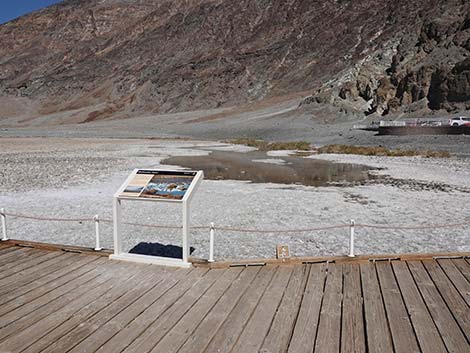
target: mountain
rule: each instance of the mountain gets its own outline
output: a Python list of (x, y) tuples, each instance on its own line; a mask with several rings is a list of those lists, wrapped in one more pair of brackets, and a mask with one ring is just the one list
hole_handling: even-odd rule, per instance
[(0, 26), (0, 119), (13, 116), (23, 117), (23, 124), (37, 116), (66, 111), (72, 122), (85, 122), (113, 117), (126, 117), (144, 114), (195, 110), (240, 105), (272, 99), (282, 100), (294, 96), (307, 97), (300, 108), (332, 114), (342, 112), (345, 116), (398, 114), (402, 112), (470, 109), (470, 5), (469, 1), (405, 0), (238, 0), (67, 0)]
[(384, 42), (382, 46), (361, 57), (355, 64), (324, 84), (303, 102), (306, 106), (328, 105), (338, 108), (342, 113), (384, 116), (415, 115), (426, 114), (433, 111), (457, 112), (470, 109), (470, 1), (451, 1), (438, 3), (428, 7), (422, 1), (419, 5), (423, 10), (417, 11), (414, 23), (408, 24), (391, 16), (391, 27), (395, 32), (392, 39)]

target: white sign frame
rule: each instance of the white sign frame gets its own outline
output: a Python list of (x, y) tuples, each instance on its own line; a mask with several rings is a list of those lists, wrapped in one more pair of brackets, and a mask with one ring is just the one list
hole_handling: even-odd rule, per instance
[[(196, 191), (203, 179), (203, 171), (173, 170), (167, 170), (163, 169), (159, 170), (147, 169), (134, 169), (133, 171), (113, 196), (113, 226), (114, 248), (114, 254), (110, 255), (110, 259), (126, 261), (149, 263), (158, 264), (167, 266), (186, 267), (191, 267), (191, 263), (188, 261), (189, 253), (190, 214), (190, 203)], [(128, 201), (149, 201), (161, 203), (176, 203), (182, 205), (182, 259), (127, 253), (122, 251), (122, 244), (121, 221), (122, 213), (121, 204), (123, 200)], [(196, 173), (189, 187), (185, 193), (182, 199), (151, 198), (124, 196), (122, 194), (128, 185), (134, 178), (139, 171), (153, 172)]]

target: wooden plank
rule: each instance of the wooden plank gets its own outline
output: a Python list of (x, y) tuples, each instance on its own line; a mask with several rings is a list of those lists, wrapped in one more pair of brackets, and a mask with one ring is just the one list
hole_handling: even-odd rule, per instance
[[(71, 294), (66, 295), (62, 298), (66, 301), (66, 305), (62, 305), (60, 309), (52, 310), (48, 310), (47, 314), (42, 318), (31, 323), (27, 326), (10, 334), (8, 338), (2, 340), (1, 345), (6, 351), (18, 352), (28, 347), (33, 342), (45, 335), (52, 329), (70, 318), (83, 307), (97, 300), (111, 291), (116, 284), (116, 279), (105, 276), (101, 276), (92, 281), (90, 286), (86, 292), (81, 293), (78, 297)], [(121, 266), (119, 273), (119, 278), (128, 278), (133, 275), (139, 270), (135, 267), (127, 266)], [(79, 289), (81, 290), (88, 286), (83, 286)]]
[(125, 281), (118, 281), (119, 285), (114, 288), (110, 292), (74, 314), (73, 317), (57, 327), (28, 350), (23, 353), (31, 352), (33, 353), (39, 349), (42, 352), (61, 352), (68, 351), (101, 328), (121, 312), (131, 306), (143, 296), (160, 285), (171, 276), (178, 275), (178, 271), (160, 268), (156, 266), (152, 265), (138, 272), (136, 275)]
[(308, 278), (297, 319), (295, 324), (290, 343), (289, 342), (288, 352), (295, 353), (312, 352), (315, 345), (317, 330), (318, 325), (326, 275), (326, 264), (315, 264), (309, 266)]
[(362, 290), (364, 297), (364, 306), (366, 326), (367, 347), (370, 352), (393, 353), (393, 346), (385, 310), (376, 271), (375, 264), (369, 263), (367, 264), (361, 264), (360, 267), (362, 283)]
[(319, 323), (317, 337), (315, 345), (315, 352), (322, 353), (339, 353), (340, 349), (341, 331), (342, 297), (342, 265), (329, 264), (328, 267), (327, 278), (324, 293), (324, 297), (320, 313)]
[(48, 292), (64, 283), (68, 282), (70, 280), (65, 276), (74, 273), (77, 278), (80, 272), (77, 271), (80, 267), (90, 263), (98, 259), (98, 257), (88, 256), (83, 256), (74, 254), (70, 254), (71, 256), (68, 261), (63, 264), (59, 269), (46, 274), (27, 284), (17, 287), (13, 282), (9, 291), (0, 296), (0, 314), (3, 305), (13, 300), (17, 301), (18, 306), (22, 305), (21, 303), (27, 302), (24, 297), (35, 290), (34, 298), (42, 295)]
[(396, 353), (419, 353), (420, 351), (419, 346), (404, 303), (390, 263), (388, 262), (377, 262), (376, 266), (383, 298), (387, 315), (392, 338)]
[(9, 247), (9, 248), (2, 249), (2, 251), (0, 254), (0, 269), (1, 271), (4, 267), (3, 266), (13, 263), (19, 259), (26, 257), (28, 254), (35, 253), (33, 249), (27, 248)]
[(387, 314), (390, 330), (392, 334), (392, 338), (396, 353), (409, 353), (420, 352), (419, 346), (404, 303), (390, 263), (388, 262), (379, 262), (375, 264), (377, 272)]
[(456, 267), (457, 267), (469, 283), (470, 281), (470, 264), (466, 261), (463, 259), (453, 259), (452, 261)]
[(32, 248), (22, 248), (14, 247), (12, 251), (9, 252), (0, 257), (0, 263), (2, 272), (3, 271), (16, 265), (27, 261), (37, 257), (43, 256), (49, 252), (40, 251)]
[(457, 266), (461, 265), (458, 261), (456, 263), (449, 259), (438, 260), (439, 264), (448, 277), (452, 282), (459, 292), (468, 305), (470, 305), (470, 284), (463, 274)]
[(255, 309), (251, 318), (250, 318), (232, 350), (235, 352), (258, 352), (269, 330), (275, 314), (280, 304), (293, 271), (293, 267), (280, 266), (276, 274)]
[(465, 335), (468, 341), (470, 341), (470, 308), (441, 268), (435, 261), (422, 261), (425, 267), (446, 303)]
[[(12, 333), (18, 331), (27, 327), (46, 316), (51, 312), (58, 310), (69, 303), (72, 300), (78, 297), (97, 284), (101, 284), (110, 279), (109, 276), (101, 275), (99, 270), (94, 266), (91, 271), (88, 271), (79, 277), (52, 291), (17, 308), (0, 317), (0, 340), (6, 337)], [(96, 261), (95, 265), (107, 260), (103, 258)]]
[[(195, 286), (193, 281), (183, 285), (173, 277), (143, 271), (147, 279), (141, 287), (137, 278), (138, 266), (126, 263), (90, 260), (88, 271), (81, 272), (72, 259), (86, 256), (73, 254), (60, 255), (67, 265), (62, 269), (58, 254), (42, 263), (43, 271), (31, 267), (10, 276), (11, 282), (5, 281), (4, 286), (10, 286), (5, 296), (0, 295), (0, 350), (19, 351), (23, 353), (81, 351), (118, 352), (122, 351), (187, 352), (303, 352), (292, 345), (301, 335), (299, 330), (304, 329), (305, 351), (352, 352), (364, 353), (366, 339), (369, 352), (388, 352), (377, 346), (370, 346), (371, 326), (384, 318), (393, 352), (470, 352), (469, 340), (470, 306), (465, 300), (470, 283), (465, 276), (469, 264), (464, 259), (401, 263), (378, 262), (374, 264), (343, 264), (340, 271), (336, 272), (337, 265), (330, 265), (330, 273), (312, 285), (313, 268), (324, 265), (287, 266), (259, 268), (228, 269), (225, 274)], [(318, 310), (307, 318), (306, 307), (319, 297), (312, 295), (320, 286)], [(116, 287), (112, 282), (128, 270), (128, 276), (121, 288)], [(68, 285), (82, 276), (92, 274), (81, 284)], [(208, 278), (201, 277), (207, 270), (200, 268), (195, 280), (204, 281)], [(342, 317), (337, 315), (343, 291)], [(364, 318), (362, 312), (361, 277), (364, 296)], [(367, 336), (364, 335), (363, 317), (366, 321)], [(305, 330), (305, 323), (314, 325)], [(189, 270), (177, 270), (186, 273), (193, 273)], [(387, 340), (387, 335), (382, 335), (382, 340)], [(235, 279), (237, 271), (242, 273)]]
[(199, 299), (214, 283), (219, 277), (223, 275), (225, 276), (228, 269), (212, 269), (204, 277), (192, 286), (192, 288), (180, 298), (164, 313), (147, 328), (130, 346), (126, 348), (125, 352), (150, 352), (153, 348), (163, 337)]
[(54, 313), (65, 307), (69, 307), (70, 303), (93, 290), (105, 288), (104, 284), (110, 284), (110, 279), (104, 276), (100, 276), (96, 275), (90, 278), (89, 272), (88, 274), (81, 277), (86, 281), (81, 285), (76, 287), (74, 291), (69, 291), (62, 296), (37, 308), (23, 316), (16, 315), (16, 312), (21, 312), (20, 308), (11, 312), (4, 316), (8, 319), (3, 323), (3, 317), (0, 318), (0, 322), (5, 325), (0, 330), (0, 346), (5, 347), (4, 341), (25, 330), (39, 321), (50, 315), (54, 315)]
[(344, 353), (366, 353), (366, 346), (364, 322), (363, 307), (362, 291), (361, 287), (360, 270), (359, 266), (355, 264), (343, 264), (343, 309), (342, 318), (341, 341), (341, 351)]
[(260, 267), (249, 267), (244, 269), (240, 276), (234, 281), (226, 293), (224, 293), (220, 299), (195, 330), (186, 340), (186, 341), (182, 347), (178, 349), (178, 353), (186, 353), (203, 352), (217, 331), (238, 302), (247, 289), (253, 284), (253, 280), (259, 272)]
[[(393, 254), (380, 254), (360, 255), (353, 258), (346, 256), (332, 256), (310, 257), (290, 257), (288, 261), (290, 265), (301, 265), (305, 263), (310, 263), (333, 262), (336, 264), (352, 263), (350, 264), (362, 264), (367, 263), (373, 260), (393, 259), (397, 258), (402, 261), (421, 260), (430, 260), (436, 257), (470, 257), (470, 252), (442, 252), (438, 253), (429, 253)], [(212, 263), (202, 262), (198, 262), (194, 260), (193, 264), (199, 267), (222, 268), (226, 268), (236, 264), (240, 265), (258, 263), (262, 263), (268, 265), (285, 265), (286, 263), (285, 259), (263, 258), (258, 258), (256, 259), (251, 259), (232, 261), (220, 261)]]
[(9, 280), (7, 278), (17, 273), (26, 271), (33, 268), (43, 262), (53, 258), (57, 256), (57, 253), (44, 252), (32, 249), (34, 250), (28, 252), (26, 256), (11, 262), (7, 264), (2, 266), (0, 273), (0, 281), (4, 282)]
[(9, 244), (11, 246), (19, 246), (28, 247), (44, 251), (51, 251), (60, 252), (64, 251), (71, 252), (86, 254), (94, 256), (100, 256), (108, 258), (112, 254), (112, 250), (106, 249), (97, 252), (92, 248), (85, 247), (60, 244), (55, 244), (38, 242), (23, 240), (11, 239), (5, 243)]
[[(131, 309), (122, 312), (106, 324), (102, 326), (99, 330), (90, 336), (69, 352), (94, 351), (118, 333), (121, 328), (127, 325), (134, 320), (138, 320), (144, 316), (140, 315), (148, 309), (148, 305), (144, 298), (130, 307)], [(165, 308), (165, 310), (172, 306), (180, 297), (182, 295), (189, 293), (192, 285), (197, 285), (203, 281), (204, 275), (208, 271), (196, 269), (190, 275), (192, 279), (186, 279), (182, 281), (182, 286), (179, 286), (180, 292), (175, 291), (170, 293), (166, 292), (161, 299), (164, 302), (168, 304), (165, 297), (169, 295), (171, 304)], [(152, 324), (158, 317), (152, 317)], [(177, 294), (176, 298), (170, 294)], [(187, 280), (189, 283), (184, 283)]]
[(305, 271), (308, 266), (302, 265), (296, 265), (294, 269), (281, 303), (276, 313), (272, 324), (260, 350), (263, 353), (282, 353), (287, 350), (289, 342), (300, 307), (301, 302), (305, 288), (307, 277)]
[(0, 241), (0, 250), (1, 250), (12, 247), (12, 245), (4, 241)]
[(4, 255), (12, 251), (18, 250), (16, 248), (12, 246), (7, 246), (6, 244), (2, 244), (0, 241), (0, 258)]
[(128, 346), (143, 332), (144, 332), (151, 323), (156, 320), (186, 292), (190, 289), (192, 285), (200, 279), (208, 270), (199, 268), (197, 269), (183, 270), (163, 282), (162, 284), (155, 288), (121, 313), (120, 318), (114, 321), (114, 325), (120, 327), (120, 330), (113, 332), (114, 336), (103, 344), (98, 351), (103, 352), (110, 352), (121, 351)]
[(0, 248), (0, 266), (7, 261), (3, 260), (12, 254), (12, 253), (19, 252), (17, 251), (21, 249), (20, 248), (14, 247), (2, 247), (4, 248)]
[(20, 247), (15, 246), (8, 243), (9, 242), (0, 241), (0, 257), (4, 254), (9, 253), (7, 252), (12, 251), (20, 249)]
[(0, 293), (1, 297), (6, 296), (8, 292), (16, 288), (21, 287), (36, 280), (37, 278), (47, 274), (59, 268), (70, 258), (71, 254), (60, 253), (55, 256), (47, 260), (40, 263), (34, 267), (28, 269), (12, 275), (7, 278), (0, 280)]
[(268, 266), (261, 269), (250, 287), (233, 309), (219, 329), (214, 335), (211, 341), (204, 352), (208, 353), (215, 352), (219, 353), (230, 352), (248, 320), (251, 316), (259, 301), (268, 286), (272, 280), (274, 275), (277, 271), (277, 266)]
[(426, 271), (422, 263), (418, 261), (410, 261), (408, 264), (415, 281), (420, 292), (437, 327), (449, 353), (453, 353), (470, 352), (470, 347), (464, 335), (461, 330), (433, 282)]
[(0, 328), (15, 320), (18, 317), (22, 317), (62, 295), (91, 279), (99, 275), (96, 271), (96, 266), (94, 265), (85, 266), (78, 270), (78, 274), (74, 276), (67, 276), (65, 281), (61, 281), (60, 285), (53, 289), (43, 288), (38, 289), (20, 296), (14, 300), (3, 304), (0, 307)]
[[(66, 320), (62, 317), (64, 321), (54, 321), (53, 329), (44, 335), (27, 349), (22, 348), (22, 353), (33, 352), (64, 352), (69, 350), (98, 329), (127, 307), (131, 305), (143, 295), (166, 279), (169, 273), (173, 274), (174, 270), (160, 268), (156, 266), (145, 266), (144, 264), (142, 268), (128, 277), (121, 278), (117, 278), (115, 283), (111, 289), (97, 299), (82, 308), (69, 317), (65, 316)], [(44, 331), (50, 324), (50, 317), (36, 324)], [(34, 332), (28, 335), (29, 327), (25, 332), (29, 337), (28, 341), (33, 341), (34, 337)]]
[(425, 353), (445, 353), (447, 351), (438, 331), (425, 304), (410, 272), (406, 262), (393, 262), (392, 266), (398, 283), (417, 338), (422, 352)]
[(46, 267), (49, 262), (47, 262), (63, 254), (60, 253), (51, 252), (41, 253), (42, 252), (37, 253), (33, 250), (36, 253), (25, 258), (15, 262), (10, 265), (12, 266), (7, 269), (3, 266), (0, 275), (0, 281), (1, 285), (2, 285), (11, 281), (13, 277), (12, 276), (16, 274), (24, 275), (33, 272), (35, 272), (38, 266), (44, 267), (43, 263), (47, 261)]
[(177, 352), (182, 345), (216, 303), (220, 300), (223, 295), (231, 285), (232, 283), (236, 283), (236, 281), (242, 271), (242, 268), (233, 268), (228, 270), (225, 275), (217, 279), (216, 283), (181, 317), (174, 327), (163, 337), (153, 349), (152, 352), (164, 352), (168, 353), (173, 352)]

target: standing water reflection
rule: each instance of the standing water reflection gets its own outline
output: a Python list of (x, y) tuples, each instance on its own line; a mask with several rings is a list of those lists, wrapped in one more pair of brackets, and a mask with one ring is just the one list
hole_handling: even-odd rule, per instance
[(244, 180), (257, 183), (300, 184), (308, 186), (326, 186), (333, 183), (346, 184), (354, 182), (360, 182), (376, 178), (368, 172), (375, 168), (362, 165), (337, 163), (309, 158), (305, 158), (294, 156), (270, 157), (265, 152), (257, 151), (245, 153), (218, 151), (212, 151), (210, 155), (202, 156), (176, 156), (164, 160), (161, 164), (182, 166), (191, 169), (204, 171), (205, 178), (213, 180)]

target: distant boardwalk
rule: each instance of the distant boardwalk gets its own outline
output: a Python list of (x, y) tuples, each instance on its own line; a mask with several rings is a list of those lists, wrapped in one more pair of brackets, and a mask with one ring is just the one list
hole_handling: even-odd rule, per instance
[(470, 353), (470, 261), (464, 258), (376, 261), (301, 263), (297, 265), (271, 264), (264, 266), (178, 269), (111, 261), (102, 256), (14, 246), (0, 242), (0, 352), (184, 352), (188, 353), (209, 352), (375, 352), (380, 353), (441, 352)]
[(377, 130), (379, 135), (470, 135), (470, 126), (460, 126), (456, 127), (450, 126), (381, 126), (377, 128)]

